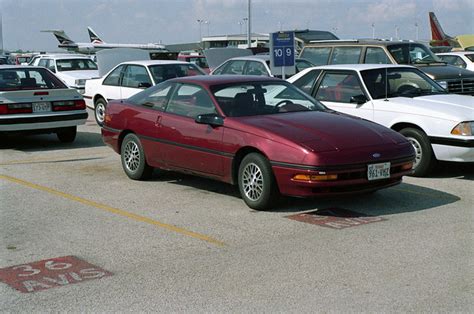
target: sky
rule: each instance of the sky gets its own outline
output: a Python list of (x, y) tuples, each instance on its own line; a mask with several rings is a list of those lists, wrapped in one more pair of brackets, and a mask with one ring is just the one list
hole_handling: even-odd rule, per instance
[[(104, 41), (112, 43), (160, 43), (167, 44), (193, 42), (199, 41), (200, 36), (234, 34), (244, 31), (243, 18), (247, 17), (248, 0), (0, 0), (0, 12), (3, 22), (3, 45), (6, 50), (58, 51), (57, 42), (52, 34), (39, 32), (44, 29), (63, 29), (69, 37), (78, 42), (89, 42), (87, 27), (92, 27)], [(428, 12), (434, 11), (445, 32), (453, 36), (461, 34), (474, 34), (474, 0), (284, 0), (251, 0), (251, 18), (252, 32), (261, 33), (269, 33), (281, 30), (308, 29), (333, 31), (341, 39), (364, 38), (371, 38), (374, 24), (375, 36), (379, 38), (394, 38), (398, 32), (400, 39), (416, 39), (417, 23), (419, 40), (429, 40), (431, 36), (429, 27)], [(200, 24), (197, 20), (208, 21)]]

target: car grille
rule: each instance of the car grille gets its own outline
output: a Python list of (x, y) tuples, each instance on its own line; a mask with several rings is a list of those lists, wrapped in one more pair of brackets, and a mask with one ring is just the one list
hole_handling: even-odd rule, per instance
[(448, 87), (449, 88), (447, 88), (450, 93), (474, 95), (474, 79), (461, 79), (459, 80), (451, 80), (447, 81)]

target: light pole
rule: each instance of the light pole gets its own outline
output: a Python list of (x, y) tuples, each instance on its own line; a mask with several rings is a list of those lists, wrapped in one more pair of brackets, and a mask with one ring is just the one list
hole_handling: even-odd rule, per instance
[(372, 28), (372, 39), (375, 39), (375, 23), (373, 23), (371, 24)]
[(395, 36), (397, 40), (401, 39), (399, 37), (399, 28), (397, 24), (395, 27)]
[(238, 21), (237, 23), (239, 26), (239, 33), (241, 36), (242, 32), (242, 26), (244, 23), (244, 21), (242, 20)]
[(247, 42), (248, 48), (251, 48), (251, 0), (248, 0), (248, 13), (247, 20), (248, 18), (247, 29)]
[(207, 21), (203, 21), (205, 22), (203, 23), (207, 25), (207, 35), (208, 37), (210, 33), (209, 29), (210, 31), (210, 21), (206, 20)]
[(415, 22), (416, 34), (416, 39), (418, 42), (419, 38), (419, 26), (417, 22)]
[(197, 19), (197, 21), (199, 24), (199, 41), (202, 42), (202, 23), (206, 22), (206, 21), (201, 19)]

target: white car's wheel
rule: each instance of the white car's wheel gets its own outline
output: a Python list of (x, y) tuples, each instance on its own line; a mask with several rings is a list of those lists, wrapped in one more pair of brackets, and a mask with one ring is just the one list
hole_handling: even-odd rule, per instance
[(95, 114), (95, 119), (97, 123), (99, 126), (103, 126), (104, 122), (106, 106), (107, 106), (107, 102), (102, 98), (96, 99), (94, 112)]
[(406, 137), (412, 145), (415, 151), (416, 157), (413, 169), (414, 171), (413, 176), (424, 176), (428, 174), (434, 166), (436, 160), (434, 156), (431, 144), (426, 134), (422, 131), (418, 129), (412, 128), (405, 128), (399, 132)]

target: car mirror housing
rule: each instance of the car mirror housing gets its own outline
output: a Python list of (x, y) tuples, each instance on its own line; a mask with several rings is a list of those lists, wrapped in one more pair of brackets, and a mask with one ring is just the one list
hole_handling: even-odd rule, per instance
[(152, 86), (153, 85), (147, 82), (142, 82), (138, 84), (138, 87), (141, 88), (148, 88)]
[(213, 114), (203, 114), (199, 115), (195, 118), (195, 122), (201, 124), (206, 124), (210, 125), (214, 127), (218, 126), (222, 126), (224, 123), (224, 118), (216, 114), (212, 113)]
[(366, 103), (368, 100), (366, 96), (362, 94), (359, 95), (351, 96), (350, 101), (351, 103), (362, 104)]

